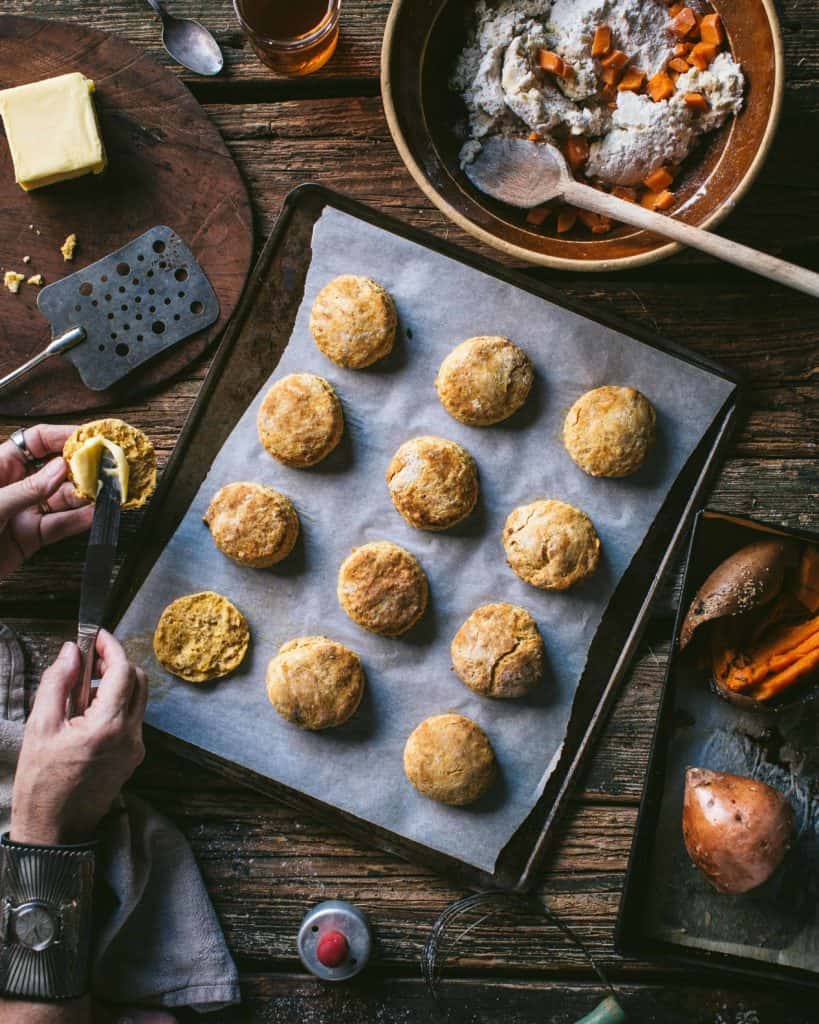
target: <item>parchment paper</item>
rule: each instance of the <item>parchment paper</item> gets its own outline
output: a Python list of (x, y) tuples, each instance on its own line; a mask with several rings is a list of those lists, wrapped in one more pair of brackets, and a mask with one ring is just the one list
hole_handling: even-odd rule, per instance
[[(672, 484), (734, 387), (720, 378), (330, 207), (314, 227), (311, 263), (301, 308), (280, 365), (255, 397), (219, 455), (190, 509), (120, 624), (118, 632), (152, 678), (148, 723), (271, 778), (487, 872), (533, 806), (559, 755), (577, 682), (606, 603), (645, 535)], [(300, 730), (280, 719), (266, 699), (264, 679), (268, 659), (291, 637), (323, 633), (354, 648), (362, 657), (368, 677), (367, 696), (355, 718), (338, 730), (316, 734)], [(475, 606), (507, 600), (529, 608), (544, 635), (549, 663), (547, 678), (532, 699), (501, 702), (480, 698), (460, 683), (449, 665), (450, 638)], [(506, 566), (500, 538), (504, 519), (515, 506), (548, 495), (579, 505), (592, 517), (602, 540), (603, 562), (593, 579), (564, 594), (550, 594), (525, 585)], [(630, 383), (650, 397), (658, 412), (659, 442), (644, 468), (631, 479), (595, 480), (574, 467), (560, 440), (567, 407), (585, 390), (605, 383)], [(210, 588), (231, 598), (249, 619), (253, 644), (244, 665), (231, 678), (206, 686), (190, 685), (166, 675), (153, 659), (149, 640), (162, 609), (174, 597)], [(430, 432), (465, 444), (477, 460), (481, 484), (480, 506), (464, 524), (440, 535), (413, 530), (394, 509), (383, 477), (389, 460), (403, 440)], [(508, 335), (525, 349), (535, 364), (538, 386), (523, 410), (503, 426), (471, 429), (450, 418), (439, 404), (433, 384), (439, 363), (455, 343), (479, 334)], [(425, 717), (448, 710), (464, 713), (484, 726), (495, 748), (503, 776), (491, 795), (469, 809), (452, 809), (421, 797), (403, 776), (402, 753), (407, 734)], [(340, 610), (336, 598), (336, 570), (353, 546), (389, 538), (416, 554), (430, 579), (431, 609), (421, 624), (400, 640), (379, 638), (359, 628)], [(318, 351), (309, 332), (309, 311), (319, 288), (341, 272), (375, 276), (394, 296), (400, 316), (400, 339), (391, 358), (366, 372), (339, 369)], [(338, 451), (312, 470), (291, 470), (275, 462), (259, 444), (255, 423), (258, 406), (271, 381), (296, 370), (322, 374), (336, 386), (344, 407), (347, 431)], [(241, 568), (217, 552), (201, 519), (213, 494), (223, 484), (241, 479), (257, 480), (289, 494), (299, 511), (304, 536), (291, 558), (269, 572)]]

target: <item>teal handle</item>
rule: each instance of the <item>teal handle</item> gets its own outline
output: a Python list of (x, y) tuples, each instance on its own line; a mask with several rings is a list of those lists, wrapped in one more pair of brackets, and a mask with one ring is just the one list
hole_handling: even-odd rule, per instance
[(627, 1019), (626, 1015), (622, 1008), (613, 996), (609, 996), (600, 1003), (593, 1011), (575, 1023), (578, 1024), (623, 1024)]

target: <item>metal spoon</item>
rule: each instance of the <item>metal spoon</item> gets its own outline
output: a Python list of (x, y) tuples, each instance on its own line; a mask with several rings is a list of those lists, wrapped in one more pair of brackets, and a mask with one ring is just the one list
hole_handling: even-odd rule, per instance
[(159, 0), (146, 0), (161, 19), (163, 26), (162, 39), (164, 47), (171, 57), (180, 64), (195, 73), (206, 76), (216, 75), (223, 69), (224, 60), (220, 47), (209, 30), (196, 20), (176, 18), (166, 11)]
[(560, 151), (554, 145), (513, 138), (494, 137), (487, 140), (475, 160), (463, 169), (474, 186), (489, 196), (511, 205), (528, 209), (559, 198), (574, 206), (607, 216), (695, 248), (815, 297), (819, 297), (819, 274), (667, 216), (619, 198), (574, 180)]

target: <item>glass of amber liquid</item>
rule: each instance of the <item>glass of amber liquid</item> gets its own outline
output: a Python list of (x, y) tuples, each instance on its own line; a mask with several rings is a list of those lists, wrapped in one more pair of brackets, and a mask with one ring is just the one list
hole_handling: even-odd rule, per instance
[(341, 0), (233, 0), (238, 19), (260, 60), (276, 71), (290, 75), (307, 75), (319, 69), (330, 59), (336, 48), (339, 31), (339, 17)]

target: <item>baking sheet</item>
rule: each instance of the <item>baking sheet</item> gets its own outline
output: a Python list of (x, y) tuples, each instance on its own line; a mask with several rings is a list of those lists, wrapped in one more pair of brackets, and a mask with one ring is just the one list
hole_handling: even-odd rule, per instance
[[(649, 937), (684, 946), (816, 972), (819, 959), (819, 717), (816, 704), (808, 703), (777, 712), (744, 711), (721, 700), (710, 690), (694, 658), (676, 654), (672, 670), (673, 718), (675, 725), (668, 749), (664, 781), (646, 887), (655, 897), (641, 903), (643, 925)], [(765, 884), (742, 896), (733, 897), (717, 893), (690, 861), (682, 839), (681, 822), (685, 768), (690, 765), (752, 777), (782, 791), (795, 810), (797, 837), (782, 866)], [(718, 517), (702, 519), (699, 530), (710, 534), (710, 545), (720, 552), (718, 559), (759, 538), (759, 531)], [(697, 572), (690, 585), (697, 586), (711, 569), (710, 561)], [(715, 544), (718, 535), (731, 546)]]
[[(327, 209), (316, 224), (305, 294), (288, 346), (274, 374), (261, 387), (221, 451), (184, 519), (121, 620), (117, 632), (152, 679), (147, 722), (210, 752), (490, 873), (500, 852), (530, 811), (558, 758), (578, 679), (605, 605), (683, 466), (735, 387), (731, 382), (338, 210)], [(325, 633), (359, 651), (368, 675), (368, 693), (358, 714), (340, 730), (318, 734), (305, 733), (281, 720), (267, 702), (263, 682), (266, 663), (285, 640), (311, 633)], [(450, 671), (449, 641), (466, 616), (479, 604), (500, 599), (519, 603), (531, 610), (544, 634), (549, 660), (548, 676), (537, 693), (522, 702), (494, 702), (474, 696)], [(564, 594), (547, 594), (520, 582), (505, 564), (500, 534), (505, 517), (514, 506), (548, 495), (580, 505), (594, 520), (603, 544), (603, 561), (594, 579)], [(643, 471), (624, 481), (593, 480), (573, 465), (559, 437), (566, 410), (583, 391), (603, 383), (630, 383), (646, 393), (658, 410), (659, 442)], [(201, 687), (172, 679), (154, 661), (149, 642), (161, 608), (180, 594), (209, 588), (233, 599), (250, 621), (254, 643), (243, 667), (228, 680)], [(388, 461), (402, 440), (431, 432), (459, 441), (475, 455), (481, 476), (482, 500), (468, 521), (442, 535), (410, 528), (393, 508), (383, 477)], [(437, 400), (432, 381), (447, 351), (466, 337), (487, 333), (507, 334), (524, 347), (535, 364), (539, 384), (526, 406), (510, 422), (491, 428), (469, 428), (448, 417)], [(467, 809), (446, 808), (420, 797), (402, 775), (402, 751), (407, 735), (423, 717), (451, 709), (469, 715), (488, 731), (502, 768), (502, 781), (484, 801)], [(337, 567), (353, 546), (376, 539), (390, 539), (417, 554), (431, 582), (431, 610), (418, 626), (399, 641), (380, 638), (357, 628), (336, 605)], [(308, 327), (310, 305), (321, 286), (338, 273), (370, 273), (394, 295), (401, 319), (400, 339), (391, 358), (367, 371), (345, 371), (326, 360), (312, 342)], [(344, 406), (347, 429), (339, 450), (312, 470), (290, 470), (271, 459), (258, 442), (254, 416), (270, 381), (297, 370), (318, 373), (334, 382)], [(218, 487), (237, 479), (256, 479), (292, 496), (300, 515), (304, 535), (293, 555), (280, 566), (262, 572), (239, 568), (217, 552), (200, 518)]]

